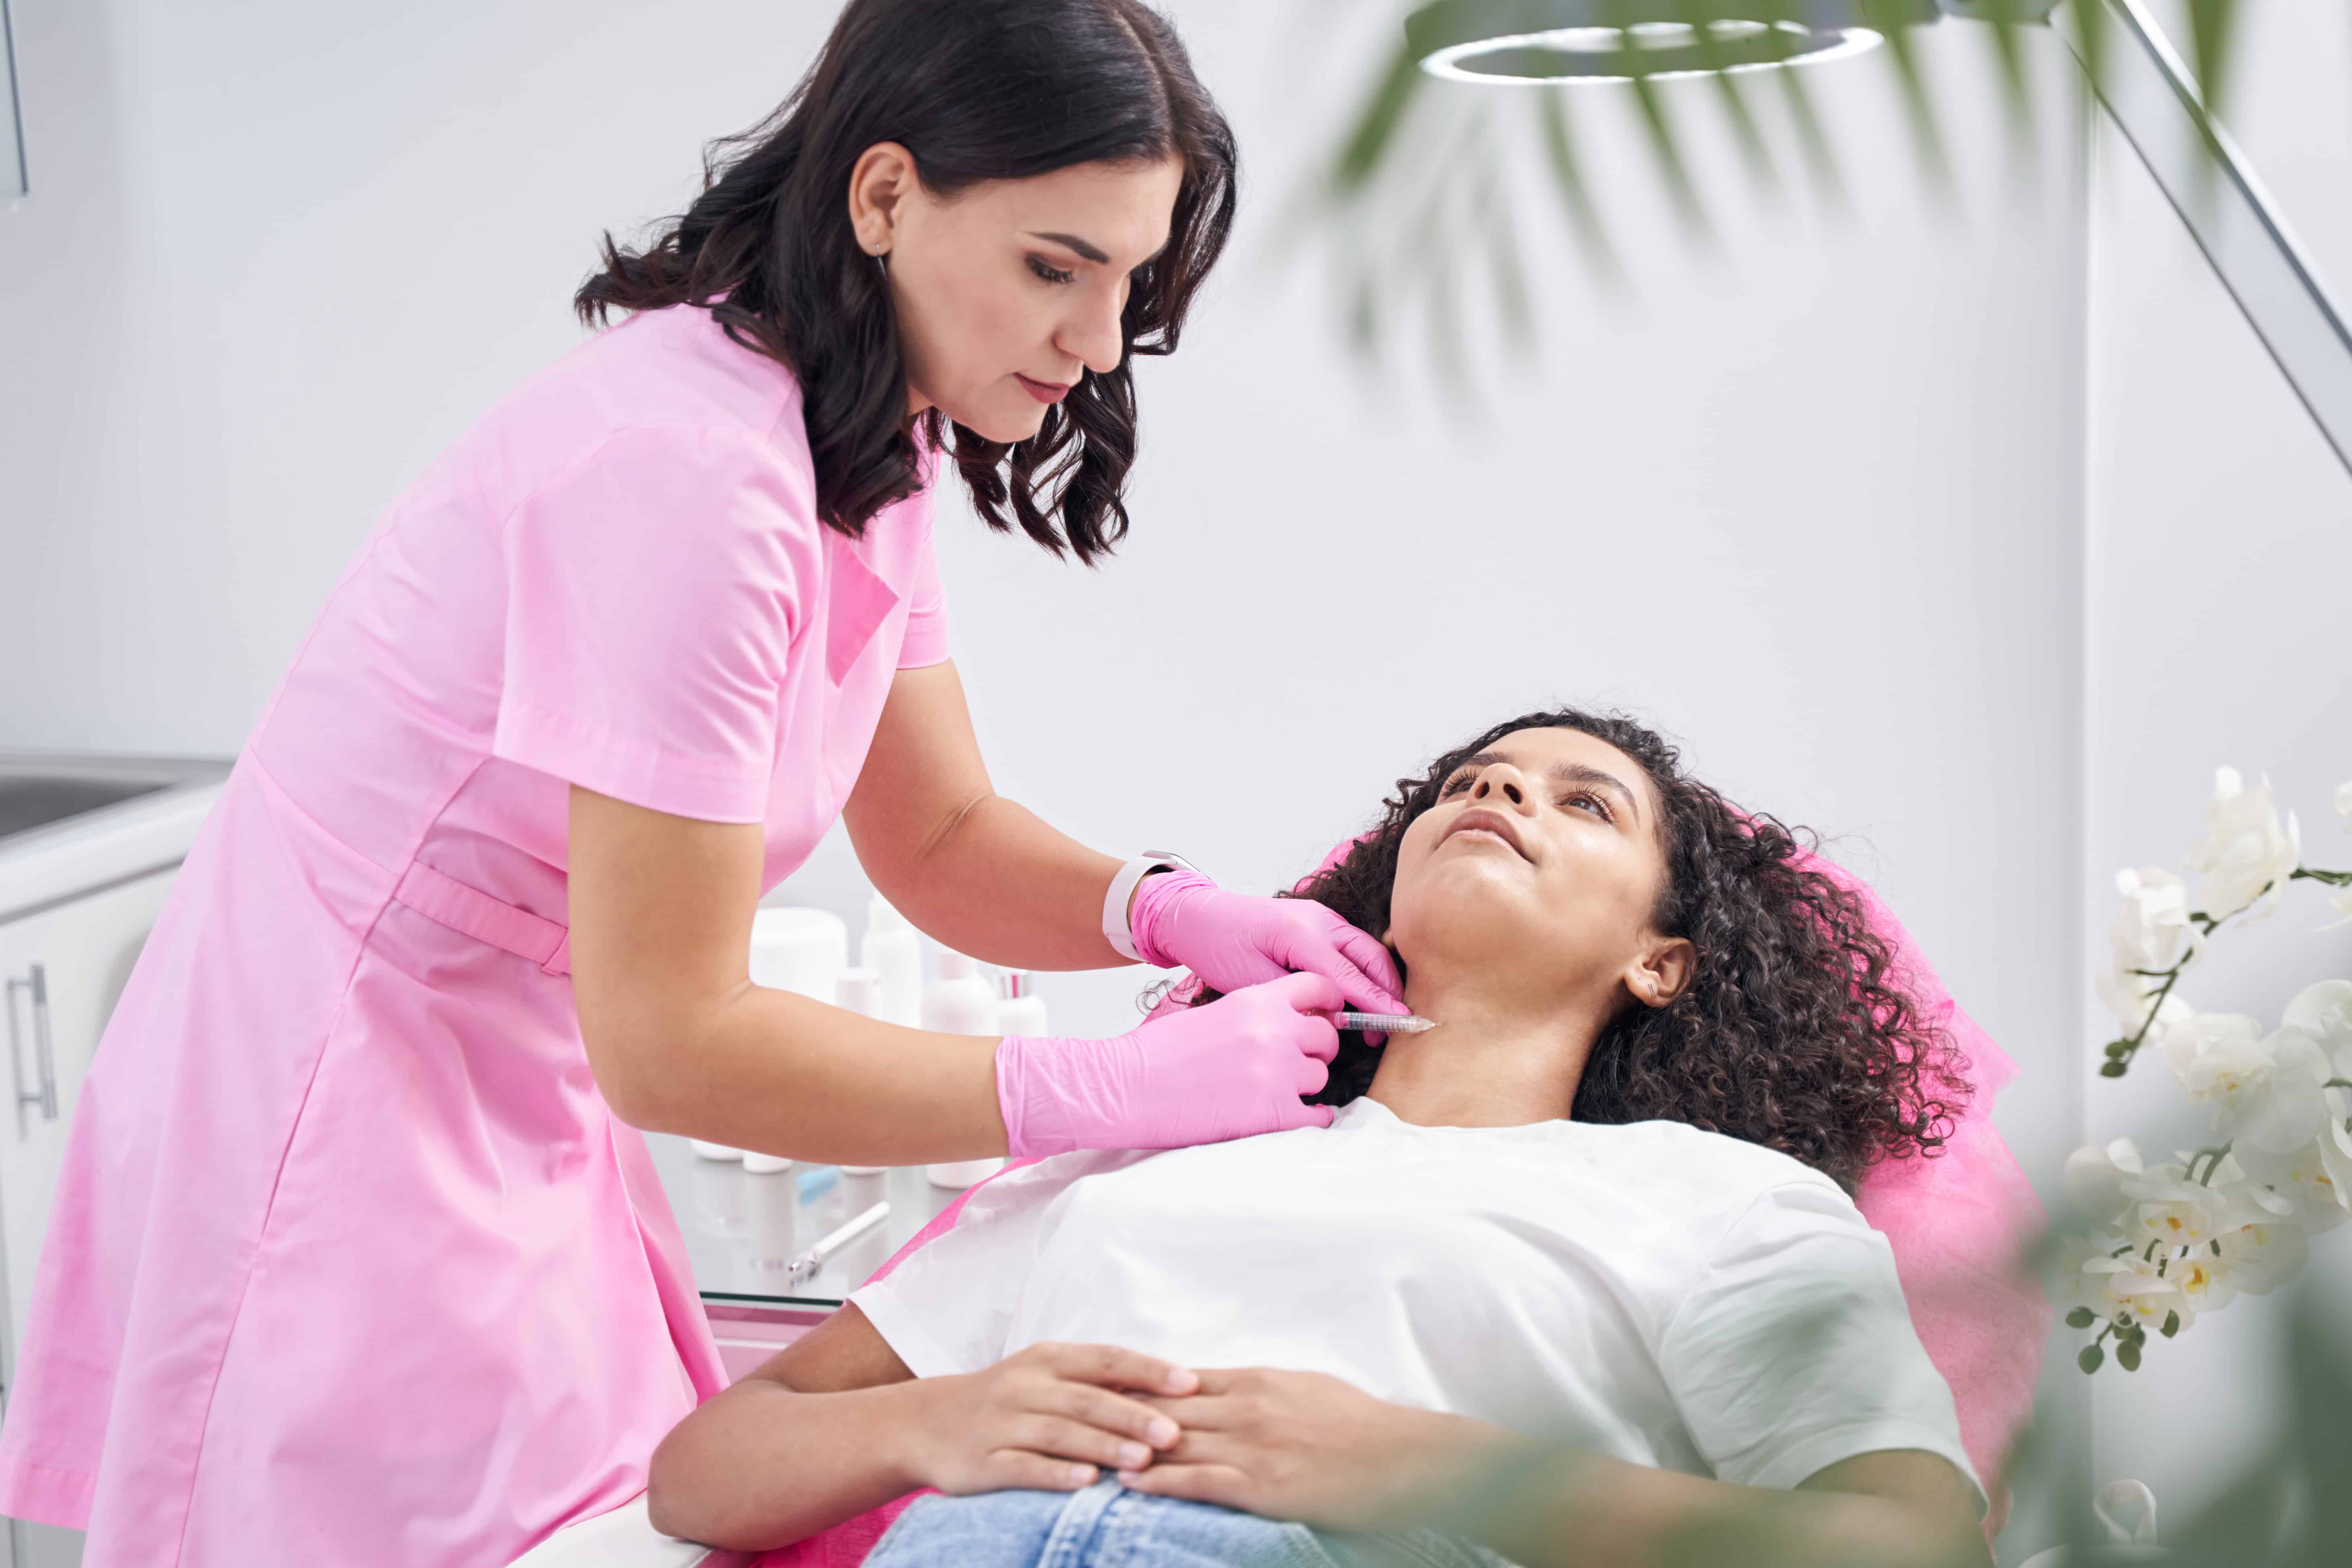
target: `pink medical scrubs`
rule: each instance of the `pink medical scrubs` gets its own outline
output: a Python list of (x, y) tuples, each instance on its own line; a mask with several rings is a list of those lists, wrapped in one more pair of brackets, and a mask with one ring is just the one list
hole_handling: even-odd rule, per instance
[(614, 1120), (590, 1076), (568, 980), (565, 865), (569, 784), (681, 816), (764, 826), (767, 886), (802, 863), (857, 779), (895, 671), (947, 657), (927, 492), (882, 512), (855, 542), (818, 523), (799, 388), (786, 370), (730, 341), (699, 309), (644, 314), (587, 343), (497, 406), (392, 506), (344, 576), (263, 716), (149, 942), (84, 1087), (0, 1448), (0, 1512), (89, 1529), (89, 1568), (324, 1563), (407, 1568), (502, 1564), (562, 1525), (635, 1496), (658, 1438), (723, 1379), (674, 1224), (637, 1132)]

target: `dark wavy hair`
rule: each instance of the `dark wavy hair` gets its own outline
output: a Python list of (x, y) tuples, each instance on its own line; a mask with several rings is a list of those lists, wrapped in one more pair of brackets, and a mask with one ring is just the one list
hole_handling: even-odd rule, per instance
[[(1399, 780), (1377, 826), (1343, 858), (1295, 889), (1370, 932), (1385, 933), (1402, 836), (1468, 759), (1517, 731), (1553, 728), (1579, 731), (1615, 747), (1644, 770), (1661, 803), (1658, 833), (1666, 875), (1652, 922), (1660, 933), (1690, 940), (1697, 955), (1689, 984), (1664, 1007), (1629, 1004), (1605, 1026), (1587, 1062), (1569, 1114), (1575, 1120), (1609, 1123), (1670, 1119), (1777, 1150), (1830, 1175), (1851, 1192), (1874, 1160), (1938, 1151), (1969, 1094), (1954, 1046), (1927, 1019), (1890, 970), (1890, 952), (1852, 893), (1797, 858), (1810, 846), (1771, 816), (1744, 813), (1684, 772), (1677, 748), (1629, 717), (1564, 709), (1513, 717), (1437, 758), (1421, 776)], [(1346, 1031), (1328, 1084), (1310, 1102), (1342, 1105), (1368, 1090), (1382, 1051)]]
[[(822, 520), (855, 539), (876, 512), (920, 487), (922, 450), (950, 447), (983, 520), (1000, 532), (1018, 527), (1047, 550), (1090, 563), (1108, 552), (1129, 530), (1123, 493), (1138, 436), (1130, 358), (1172, 353), (1192, 297), (1226, 244), (1236, 201), (1237, 143), (1170, 24), (1139, 0), (850, 0), (810, 72), (768, 120), (706, 153), (704, 193), (648, 245), (630, 250), (604, 236), (601, 269), (581, 285), (573, 303), (583, 322), (601, 325), (612, 312), (689, 305), (709, 309), (735, 342), (787, 364), (800, 379)], [(1134, 274), (1122, 320), (1125, 352), (1116, 372), (1084, 375), (1032, 438), (1007, 446), (947, 422), (936, 408), (910, 420), (902, 348), (886, 271), (856, 244), (847, 213), (848, 177), (864, 150), (884, 141), (907, 146), (927, 189), (946, 196), (984, 181), (1024, 179), (1080, 163), (1178, 159), (1184, 168), (1166, 248)]]

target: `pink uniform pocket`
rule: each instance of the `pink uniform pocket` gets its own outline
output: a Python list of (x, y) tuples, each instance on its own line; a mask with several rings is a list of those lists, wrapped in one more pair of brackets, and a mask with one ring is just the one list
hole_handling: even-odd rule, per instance
[(831, 555), (833, 580), (827, 599), (826, 658), (828, 681), (838, 689), (899, 602), (898, 594), (863, 562), (845, 541), (833, 535)]

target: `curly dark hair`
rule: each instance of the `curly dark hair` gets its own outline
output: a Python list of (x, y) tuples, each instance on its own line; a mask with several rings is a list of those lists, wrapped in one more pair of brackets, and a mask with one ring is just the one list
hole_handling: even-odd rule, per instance
[[(1774, 1149), (1827, 1173), (1851, 1192), (1874, 1160), (1939, 1151), (1969, 1092), (1950, 1038), (1927, 1021), (1891, 970), (1891, 953), (1851, 891), (1798, 859), (1811, 845), (1771, 816), (1743, 812), (1683, 771), (1679, 749), (1628, 716), (1561, 709), (1510, 718), (1436, 759), (1417, 777), (1400, 779), (1376, 826), (1344, 857), (1288, 894), (1318, 901), (1369, 933), (1389, 930), (1391, 893), (1403, 835), (1468, 759), (1516, 731), (1553, 727), (1583, 732), (1615, 747), (1644, 770), (1660, 798), (1659, 837), (1667, 876), (1651, 921), (1660, 933), (1690, 940), (1697, 955), (1685, 991), (1661, 1008), (1630, 1004), (1603, 1029), (1585, 1066), (1570, 1116), (1603, 1124), (1668, 1119)], [(1309, 1102), (1342, 1105), (1368, 1090), (1383, 1050), (1346, 1031), (1328, 1083)]]
[[(919, 489), (927, 451), (950, 451), (983, 521), (1089, 563), (1110, 552), (1129, 526), (1122, 494), (1139, 440), (1132, 358), (1173, 353), (1191, 302), (1225, 246), (1236, 211), (1237, 142), (1169, 21), (1140, 0), (848, 0), (818, 58), (784, 103), (760, 124), (709, 149), (701, 195), (644, 247), (624, 248), (605, 235), (599, 267), (577, 289), (573, 306), (583, 322), (600, 325), (613, 313), (688, 305), (708, 309), (737, 343), (791, 367), (800, 380), (820, 519), (853, 539), (877, 511)], [(1121, 321), (1122, 363), (1108, 374), (1085, 374), (1030, 439), (998, 444), (932, 410), (909, 419), (903, 349), (887, 273), (858, 246), (847, 215), (847, 180), (863, 152), (883, 141), (906, 146), (927, 190), (948, 196), (983, 182), (1024, 179), (1081, 163), (1179, 160), (1183, 170), (1166, 247), (1134, 273)]]

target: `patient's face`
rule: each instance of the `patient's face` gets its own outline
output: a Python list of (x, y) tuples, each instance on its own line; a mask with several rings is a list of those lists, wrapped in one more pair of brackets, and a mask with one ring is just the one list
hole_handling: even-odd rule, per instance
[(1509, 978), (1538, 1003), (1572, 1003), (1625, 984), (1624, 976), (1658, 940), (1650, 921), (1665, 878), (1655, 788), (1642, 767), (1612, 745), (1576, 731), (1546, 728), (1514, 732), (1464, 765), (1444, 784), (1439, 802), (1410, 826), (1400, 847), (1389, 936), (1418, 986), (1425, 973)]

